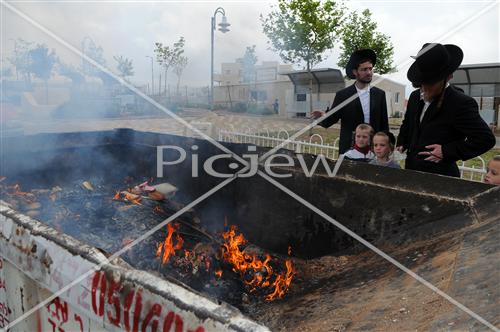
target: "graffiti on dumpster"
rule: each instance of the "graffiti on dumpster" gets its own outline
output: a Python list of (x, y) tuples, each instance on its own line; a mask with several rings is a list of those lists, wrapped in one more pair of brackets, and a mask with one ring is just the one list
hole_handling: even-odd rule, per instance
[[(74, 313), (72, 318), (70, 314), (69, 316), (68, 304), (67, 302), (56, 296), (50, 303), (46, 305), (46, 307), (48, 314), (47, 320), (52, 328), (52, 332), (65, 332), (63, 325), (71, 319), (79, 327), (78, 331), (83, 332), (84, 330), (82, 317), (75, 313)], [(74, 328), (71, 329), (74, 330)]]
[[(92, 284), (91, 299), (93, 312), (100, 317), (102, 317), (110, 323), (118, 327), (124, 327), (125, 331), (130, 332), (145, 332), (148, 328), (152, 332), (181, 332), (185, 331), (190, 332), (205, 332), (204, 327), (200, 326), (193, 330), (189, 329), (185, 330), (184, 319), (179, 315), (172, 311), (164, 310), (162, 305), (155, 303), (146, 307), (146, 303), (143, 302), (141, 290), (129, 289), (125, 290), (121, 283), (108, 280), (103, 272), (96, 272), (93, 277)], [(148, 310), (142, 322), (140, 320), (143, 309)], [(160, 325), (163, 328), (159, 329)]]
[(11, 310), (7, 302), (6, 283), (4, 269), (4, 263), (3, 258), (0, 258), (0, 328), (2, 328), (6, 327), (9, 323), (9, 317), (11, 313)]

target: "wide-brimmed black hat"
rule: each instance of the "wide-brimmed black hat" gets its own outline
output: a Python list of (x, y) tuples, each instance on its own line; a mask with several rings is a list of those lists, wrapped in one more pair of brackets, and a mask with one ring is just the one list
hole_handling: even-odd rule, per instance
[(460, 65), (463, 59), (463, 51), (458, 46), (450, 44), (443, 45), (438, 43), (426, 43), (414, 58), (415, 58), (415, 62), (410, 67), (407, 73), (407, 79), (417, 86), (426, 83), (433, 83), (444, 79), (455, 71)]
[(371, 61), (374, 66), (375, 66), (376, 62), (376, 55), (374, 51), (370, 49), (359, 49), (361, 50), (357, 50), (352, 53), (348, 62), (345, 69), (346, 70), (346, 74), (349, 78), (354, 79), (355, 79), (355, 77), (352, 72), (352, 70), (357, 68), (362, 61), (367, 60), (367, 59)]

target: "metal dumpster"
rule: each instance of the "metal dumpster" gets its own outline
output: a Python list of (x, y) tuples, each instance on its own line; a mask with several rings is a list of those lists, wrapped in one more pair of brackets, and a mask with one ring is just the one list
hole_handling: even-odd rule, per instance
[[(188, 152), (184, 161), (164, 168), (161, 180), (177, 186), (176, 203), (183, 207), (224, 181), (207, 173), (205, 162), (221, 152), (209, 142), (197, 139), (120, 129), (115, 131), (33, 135), (4, 140), (1, 164), (5, 185), (17, 184), (25, 191), (57, 187), (67, 194), (58, 206), (80, 207), (61, 218), (50, 208), (2, 203), (0, 211), (0, 252), (2, 257), (0, 275), (0, 327), (5, 327), (61, 288), (73, 284), (23, 320), (10, 327), (14, 331), (93, 331), (98, 330), (169, 331), (276, 330), (327, 331), (334, 330), (485, 329), (484, 325), (447, 302), (363, 246), (297, 201), (259, 176), (238, 178), (198, 204), (183, 216), (211, 234), (220, 234), (228, 222), (237, 226), (257, 251), (271, 252), (278, 262), (291, 257), (295, 268), (293, 280), (287, 295), (275, 301), (264, 301), (258, 292), (251, 292), (233, 278), (192, 277), (160, 264), (154, 256), (155, 243), (165, 236), (165, 230), (156, 233), (120, 257), (108, 262), (108, 256), (165, 217), (155, 219), (139, 207), (116, 208), (106, 196), (127, 177), (158, 180), (158, 159), (174, 160), (178, 154), (175, 149), (158, 150), (159, 146), (177, 146)], [(316, 173), (309, 177), (297, 161), (293, 166), (273, 167), (275, 172), (291, 175), (278, 179), (280, 183), (383, 250), (494, 325), (498, 325), (498, 241), (500, 190), (492, 186), (439, 176), (344, 162), (336, 177), (329, 177), (324, 165), (319, 164)], [(219, 173), (236, 172), (230, 158), (211, 160)], [(242, 156), (250, 150), (247, 145), (223, 143), (230, 150)], [(90, 193), (77, 185), (86, 179), (97, 188)], [(302, 156), (302, 162), (310, 168), (314, 163), (315, 156)], [(283, 154), (298, 160), (292, 152), (283, 150)], [(259, 147), (255, 153), (262, 154), (267, 150)]]

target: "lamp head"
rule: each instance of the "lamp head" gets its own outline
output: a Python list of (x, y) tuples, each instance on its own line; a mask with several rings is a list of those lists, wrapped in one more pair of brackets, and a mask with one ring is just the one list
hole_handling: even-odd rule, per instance
[(217, 29), (223, 33), (227, 33), (225, 32), (231, 31), (227, 28), (232, 24), (229, 24), (227, 21), (227, 19), (225, 15), (222, 18), (222, 22), (217, 25), (219, 25), (219, 29)]

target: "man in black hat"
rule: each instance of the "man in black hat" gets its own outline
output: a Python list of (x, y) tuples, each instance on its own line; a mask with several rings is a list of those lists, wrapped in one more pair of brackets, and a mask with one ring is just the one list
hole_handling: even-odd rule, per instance
[(456, 161), (470, 159), (480, 155), (492, 148), (495, 144), (495, 138), (491, 131), (479, 114), (476, 101), (448, 83), (453, 73), (459, 66), (463, 59), (463, 52), (457, 45), (425, 44), (415, 58), (416, 60), (408, 70), (407, 76), (414, 86), (419, 88), (410, 95), (405, 116), (398, 138), (397, 149), (401, 152), (407, 151), (406, 169), (410, 169), (456, 177), (460, 176)]
[[(376, 87), (369, 86), (373, 76), (373, 68), (376, 63), (376, 55), (374, 51), (370, 49), (362, 49), (352, 53), (346, 68), (346, 75), (352, 79), (356, 79), (355, 83), (337, 92), (332, 105), (326, 112), (333, 112), (318, 125), (327, 128), (341, 120), (341, 126), (339, 148), (339, 153), (343, 154), (352, 147), (352, 141), (353, 133), (358, 125), (362, 123), (366, 123), (371, 125), (375, 132), (389, 130), (386, 100), (384, 91)], [(311, 116), (316, 119), (324, 115), (324, 112), (318, 111), (314, 111)], [(336, 107), (348, 99), (352, 99), (337, 110)]]

